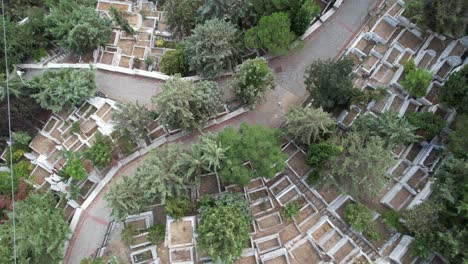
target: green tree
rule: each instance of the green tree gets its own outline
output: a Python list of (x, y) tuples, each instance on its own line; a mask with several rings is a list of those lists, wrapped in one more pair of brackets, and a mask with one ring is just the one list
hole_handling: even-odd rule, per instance
[(81, 160), (81, 154), (76, 152), (70, 151), (65, 151), (64, 150), (63, 155), (66, 159), (66, 163), (63, 169), (63, 171), (67, 176), (71, 177), (76, 180), (80, 181), (86, 178), (87, 174)]
[(274, 89), (274, 78), (270, 68), (268, 66), (267, 61), (263, 58), (257, 58), (244, 61), (241, 65), (238, 66), (232, 84), (235, 90), (236, 95), (242, 99), (244, 103), (250, 106), (253, 106), (260, 101), (263, 97), (266, 91), (270, 89)]
[(466, 32), (466, 27), (467, 23), (465, 19), (465, 16), (468, 11), (466, 1), (462, 0), (448, 0), (444, 1), (434, 0), (415, 0), (406, 2), (405, 7), (405, 16), (414, 22), (423, 29), (430, 29), (438, 33), (453, 36), (463, 36)]
[(286, 114), (286, 118), (285, 129), (286, 135), (293, 139), (296, 143), (309, 145), (313, 142), (323, 140), (325, 136), (331, 132), (331, 128), (335, 125), (335, 121), (328, 112), (324, 112), (321, 108), (301, 107), (292, 107)]
[(81, 260), (80, 263), (81, 264), (105, 264), (105, 263), (101, 257), (96, 258), (96, 259), (91, 258), (93, 257), (88, 257), (86, 258)]
[(441, 101), (449, 107), (452, 107), (456, 109), (458, 113), (463, 114), (468, 114), (468, 84), (467, 86), (468, 78), (468, 66), (464, 66), (462, 70), (452, 74), (449, 78), (444, 84), (441, 90), (440, 97)]
[(468, 159), (468, 133), (465, 132), (468, 131), (468, 116), (464, 115), (457, 116), (455, 131), (449, 135), (448, 148), (453, 154), (457, 158), (461, 158)]
[(320, 171), (324, 163), (331, 158), (341, 154), (344, 150), (342, 146), (337, 145), (327, 142), (321, 142), (319, 143), (311, 144), (308, 149), (308, 157), (306, 161), (308, 165), (309, 165)]
[(295, 38), (295, 34), (290, 31), (291, 23), (286, 12), (277, 12), (267, 16), (263, 16), (256, 27), (251, 28), (246, 32), (244, 40), (247, 47), (254, 48), (261, 48), (266, 50), (274, 55), (287, 55), (289, 46)]
[(300, 36), (304, 34), (308, 27), (311, 23), (314, 17), (315, 17), (319, 14), (321, 10), (319, 6), (314, 2), (306, 0), (305, 0), (299, 9), (294, 15), (290, 16), (292, 19), (291, 30), (298, 36)]
[(110, 21), (102, 18), (95, 12), (94, 7), (84, 5), (78, 1), (61, 0), (57, 1), (47, 1), (46, 3), (50, 10), (50, 14), (46, 16), (47, 28), (52, 35), (57, 41), (59, 45), (67, 49), (80, 55), (93, 48), (104, 45), (107, 41), (112, 31)]
[[(284, 169), (286, 157), (281, 151), (279, 144), (277, 135), (275, 130), (266, 128), (259, 125), (250, 126), (244, 123), (242, 123), (238, 132), (231, 128), (225, 128), (222, 132), (218, 133), (217, 140), (222, 146), (228, 148), (225, 154), (226, 158), (222, 161), (219, 173), (220, 178), (227, 183), (234, 183), (240, 185), (246, 185), (250, 179), (260, 176), (271, 178)], [(243, 164), (248, 161), (251, 163), (255, 172)]]
[[(64, 218), (62, 209), (57, 209), (51, 195), (44, 196), (33, 194), (27, 197), (24, 201), (17, 202), (15, 215), (16, 225), (16, 231), (17, 259), (19, 263), (35, 263), (39, 264), (46, 263), (58, 263), (62, 260), (63, 256), (64, 243), (69, 234), (68, 224)], [(9, 218), (4, 224), (0, 225), (0, 237), (3, 237), (0, 241), (0, 263), (13, 263), (13, 251), (12, 247), (13, 243), (13, 236), (12, 219), (13, 215), (9, 212)], [(37, 231), (31, 233), (32, 228)]]
[(197, 230), (197, 243), (201, 249), (205, 250), (208, 255), (212, 257), (215, 261), (220, 261), (223, 263), (232, 263), (241, 256), (244, 247), (249, 238), (249, 226), (251, 222), (251, 214), (247, 203), (244, 198), (233, 194), (227, 194), (232, 197), (227, 198), (223, 196), (219, 199), (211, 206), (205, 206), (200, 209), (200, 224)]
[(147, 133), (146, 129), (153, 121), (152, 115), (146, 106), (139, 104), (138, 102), (134, 103), (130, 102), (131, 103), (126, 103), (118, 104), (119, 110), (113, 112), (111, 117), (114, 124), (115, 129), (120, 131), (121, 134), (130, 137), (134, 142), (138, 142), (140, 139), (144, 139)]
[(412, 59), (405, 63), (404, 68), (405, 75), (401, 83), (401, 84), (412, 96), (417, 97), (423, 97), (426, 93), (426, 91), (432, 78), (432, 74), (430, 72), (416, 68), (413, 59)]
[(416, 112), (414, 113), (410, 113), (407, 117), (407, 121), (412, 125), (418, 128), (418, 134), (424, 138), (425, 140), (429, 141), (442, 131), (446, 124), (445, 120), (439, 116), (431, 112)]
[(55, 113), (59, 112), (64, 109), (78, 105), (88, 98), (94, 95), (96, 88), (95, 80), (94, 79), (95, 75), (94, 70), (90, 69), (62, 69), (55, 71), (47, 71), (36, 77), (31, 80), (31, 86), (37, 89), (37, 93), (33, 94), (32, 96), (41, 107), (52, 111)]
[(188, 66), (186, 62), (185, 56), (185, 52), (183, 48), (178, 48), (175, 50), (169, 50), (164, 53), (159, 64), (161, 72), (166, 73), (164, 74), (171, 75), (180, 74), (185, 77), (188, 73)]
[(102, 169), (109, 165), (112, 161), (112, 157), (113, 145), (112, 140), (107, 136), (105, 136), (98, 132), (95, 135), (95, 139), (92, 146), (85, 151), (84, 157), (91, 161), (92, 164), (100, 169)]
[(148, 230), (148, 240), (154, 245), (156, 245), (165, 240), (165, 225), (163, 224), (153, 224)]
[(213, 18), (217, 18), (229, 21), (235, 24), (241, 23), (247, 18), (250, 7), (251, 9), (251, 4), (250, 0), (207, 0), (197, 9), (197, 17), (199, 21), (204, 22)]
[(182, 197), (178, 196), (180, 197), (169, 197), (166, 199), (166, 203), (164, 207), (164, 210), (165, 214), (177, 221), (181, 219), (186, 213), (190, 212), (190, 201), (187, 197), (183, 196)]
[(213, 78), (219, 76), (223, 70), (232, 70), (237, 64), (240, 58), (240, 53), (242, 49), (242, 44), (239, 38), (240, 32), (236, 29), (234, 25), (228, 22), (216, 18), (205, 22), (204, 24), (198, 25), (193, 31), (192, 35), (186, 39), (185, 50), (190, 70), (195, 71), (205, 78)]
[(201, 81), (196, 83), (192, 92), (193, 94), (193, 100), (192, 111), (195, 115), (196, 120), (200, 123), (206, 122), (209, 118), (214, 116), (219, 113), (224, 111), (224, 102), (223, 102), (220, 90), (218, 87), (217, 83), (210, 81)]
[(283, 207), (280, 212), (282, 219), (286, 220), (287, 221), (291, 220), (294, 217), (299, 214), (301, 207), (301, 206), (298, 202), (294, 201), (289, 203), (284, 206)]
[(112, 18), (120, 27), (127, 35), (131, 35), (132, 36), (136, 34), (135, 30), (129, 24), (127, 19), (125, 19), (122, 12), (113, 6), (111, 5), (110, 9), (109, 7), (109, 12)]
[(327, 111), (337, 109), (335, 108), (343, 109), (348, 108), (352, 94), (353, 88), (352, 80), (350, 75), (352, 71), (353, 63), (348, 57), (335, 62), (329, 59), (324, 61), (320, 60), (317, 61), (308, 66), (305, 73), (305, 85), (308, 90), (313, 96), (314, 100), (313, 102), (315, 106), (320, 107)]
[[(344, 150), (341, 155), (333, 157), (325, 164), (323, 175), (321, 175), (321, 181), (324, 186), (334, 186), (343, 192), (357, 198), (367, 197), (378, 194), (383, 186), (387, 183), (390, 177), (387, 173), (387, 169), (394, 163), (394, 159), (391, 153), (385, 149), (383, 140), (378, 137), (366, 137), (357, 132), (349, 132), (344, 138), (337, 138), (333, 140), (335, 144), (343, 146)], [(340, 163), (340, 167), (335, 165)]]
[(190, 35), (191, 31), (196, 25), (196, 13), (198, 9), (202, 2), (201, 0), (166, 0), (163, 6), (163, 9), (166, 13), (165, 17), (165, 21), (168, 27), (174, 36), (179, 39)]
[(371, 136), (378, 136), (385, 140), (385, 146), (390, 148), (396, 145), (401, 144), (406, 144), (411, 142), (415, 142), (420, 138), (414, 133), (418, 128), (407, 121), (406, 119), (398, 117), (398, 115), (388, 111), (378, 117), (371, 115), (361, 115), (356, 121), (353, 127), (356, 131), (364, 132)]
[[(26, 85), (24, 85), (19, 77), (15, 74), (12, 78), (10, 74), (10, 78), (8, 84), (9, 91), (10, 97), (14, 97), (18, 98), (22, 96), (26, 95), (27, 92)], [(6, 77), (4, 73), (0, 73), (0, 102), (5, 100), (7, 95), (7, 86)]]
[[(11, 175), (9, 171), (0, 171), (0, 195), (12, 196), (11, 195), (11, 190), (12, 192), (11, 185)], [(15, 173), (13, 173), (13, 190), (15, 194), (18, 190), (21, 178), (19, 174)]]
[(371, 210), (364, 205), (359, 203), (351, 203), (345, 207), (344, 212), (344, 217), (346, 221), (350, 224), (353, 229), (357, 231), (362, 233), (373, 240), (375, 240), (377, 235), (374, 223), (372, 219), (373, 219)]

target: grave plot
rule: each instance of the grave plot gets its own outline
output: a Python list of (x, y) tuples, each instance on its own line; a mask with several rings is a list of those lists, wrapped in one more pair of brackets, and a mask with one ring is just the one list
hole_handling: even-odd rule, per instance
[(282, 148), (282, 152), (286, 154), (287, 156), (288, 154), (288, 158), (290, 157), (298, 151), (298, 148), (291, 142), (288, 143)]
[(288, 245), (300, 238), (301, 234), (300, 230), (299, 229), (296, 225), (295, 223), (291, 223), (280, 231), (279, 234), (279, 235), (282, 245)]
[(209, 174), (201, 175), (200, 180), (200, 186), (198, 189), (199, 197), (200, 197), (204, 195), (213, 195), (221, 192), (221, 190), (219, 185), (219, 181), (216, 174), (215, 173), (211, 173)]
[(399, 211), (405, 209), (411, 202), (414, 199), (415, 195), (410, 192), (403, 184), (398, 183), (381, 199), (381, 203), (382, 203), (388, 206), (396, 211)]
[(422, 190), (426, 184), (428, 182), (429, 178), (428, 172), (424, 169), (417, 166), (415, 166), (410, 170), (409, 170), (407, 174), (403, 177), (402, 182), (406, 182), (412, 189), (418, 191), (418, 190)]
[(251, 191), (257, 189), (258, 189), (265, 186), (265, 184), (262, 178), (259, 177), (259, 178), (254, 179), (249, 182), (246, 187), (247, 191)]
[(371, 30), (371, 32), (375, 34), (385, 42), (383, 43), (387, 43), (393, 33), (396, 29), (396, 26), (392, 25), (385, 20), (386, 19), (381, 18), (375, 25)]
[(294, 173), (296, 175), (300, 178), (310, 171), (311, 168), (306, 164), (306, 154), (302, 151), (298, 151), (292, 156), (287, 160), (287, 164), (291, 169)]
[(38, 188), (44, 184), (45, 181), (46, 183), (46, 178), (50, 176), (51, 174), (51, 172), (49, 172), (43, 168), (39, 166), (36, 166), (31, 173), (31, 174), (28, 180), (29, 181), (34, 184), (35, 187)]
[(406, 29), (402, 31), (397, 39), (397, 42), (402, 46), (410, 49), (414, 52), (418, 50), (419, 46), (422, 44), (423, 40), (418, 36), (416, 36), (416, 34), (409, 30)]
[(441, 158), (441, 154), (443, 150), (443, 148), (438, 148), (434, 146), (430, 146), (429, 150), (427, 152), (422, 158), (420, 164), (422, 165), (430, 171), (432, 171), (439, 162)]
[(297, 196), (301, 194), (301, 193), (298, 188), (294, 185), (293, 185), (278, 196), (275, 197), (280, 204), (283, 205), (297, 197)]
[(270, 187), (270, 190), (274, 196), (276, 196), (280, 194), (285, 190), (291, 186), (293, 185), (293, 184), (289, 178), (288, 176), (283, 176), (283, 177)]
[(166, 226), (168, 229), (168, 236), (166, 239), (165, 244), (170, 248), (182, 247), (193, 246), (194, 244), (195, 221), (195, 217), (184, 217), (179, 221), (175, 221), (168, 218)]
[(249, 256), (245, 256), (235, 262), (235, 264), (256, 264), (258, 263), (258, 259), (256, 254), (253, 254)]
[(276, 251), (270, 252), (261, 256), (262, 263), (265, 264), (288, 264), (290, 263), (286, 250), (283, 248), (277, 250)]
[(340, 243), (341, 245), (336, 244), (334, 248), (335, 250), (328, 253), (333, 259), (336, 263), (346, 263), (345, 259), (352, 257), (353, 253), (354, 255), (358, 249), (356, 245), (349, 240), (345, 238), (344, 243)]
[(417, 159), (416, 159), (420, 153), (423, 149), (423, 147), (421, 144), (417, 143), (413, 143), (408, 149), (405, 157), (407, 160), (413, 163), (417, 163)]
[(269, 196), (268, 191), (266, 187), (265, 187), (249, 192), (248, 193), (248, 197), (250, 202), (253, 203), (257, 202), (262, 201), (269, 198)]
[(263, 213), (271, 211), (275, 209), (272, 201), (268, 196), (268, 198), (251, 205), (252, 214), (255, 216), (259, 215)]
[(293, 220), (299, 225), (301, 225), (304, 221), (305, 220), (310, 217), (317, 214), (318, 212), (316, 208), (311, 204), (307, 204), (302, 207), (297, 215), (293, 217)]
[(325, 216), (321, 218), (319, 222), (307, 231), (307, 234), (312, 237), (313, 240), (317, 243), (323, 239), (324, 237), (335, 229), (334, 225), (329, 221), (327, 216)]
[(194, 248), (192, 247), (186, 247), (188, 248), (183, 248), (171, 249), (169, 255), (170, 263), (194, 263)]
[(317, 192), (322, 199), (327, 205), (332, 203), (336, 198), (340, 196), (340, 195), (336, 189), (337, 188), (332, 187), (330, 188), (321, 188), (317, 190)]
[(244, 188), (241, 187), (237, 185), (228, 185), (230, 186), (226, 186), (225, 189), (228, 192), (236, 193), (240, 193), (245, 194)]
[(281, 217), (279, 213), (277, 212), (274, 213), (266, 216), (261, 217), (257, 219), (256, 220), (258, 226), (260, 231), (263, 231), (277, 226), (282, 224), (283, 222)]
[(320, 252), (313, 241), (309, 237), (305, 237), (299, 241), (288, 251), (291, 256), (291, 263), (297, 264), (319, 263), (323, 260), (321, 256)]
[(379, 235), (378, 239), (374, 241), (370, 240), (369, 240), (374, 246), (374, 247), (379, 249), (383, 247), (387, 241), (391, 238), (393, 234), (386, 225), (381, 217), (378, 217), (374, 222), (376, 230), (376, 231)]
[(261, 238), (260, 238), (254, 241), (255, 244), (259, 254), (263, 254), (272, 251), (276, 250), (282, 247), (281, 241), (278, 235), (276, 234), (269, 236)]
[(400, 159), (393, 168), (390, 169), (389, 172), (396, 180), (400, 180), (403, 175), (410, 169), (412, 165), (411, 164), (408, 160), (404, 159)]
[(340, 196), (334, 203), (329, 206), (329, 211), (331, 211), (335, 213), (340, 219), (344, 219), (344, 211), (347, 205), (355, 203), (349, 195), (342, 195), (344, 196)]
[(151, 244), (151, 243), (148, 239), (148, 232), (147, 232), (134, 236), (132, 243), (130, 246), (131, 249), (137, 248)]
[(344, 237), (341, 233), (336, 230), (332, 230), (332, 231), (328, 233), (320, 240), (318, 244), (325, 252), (329, 252), (333, 246), (335, 246), (338, 242), (344, 238)]

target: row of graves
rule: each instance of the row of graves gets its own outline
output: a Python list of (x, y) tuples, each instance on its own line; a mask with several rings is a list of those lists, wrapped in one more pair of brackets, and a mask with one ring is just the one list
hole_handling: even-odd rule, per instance
[[(386, 98), (377, 101), (373, 100), (365, 104), (353, 105), (338, 116), (337, 123), (344, 130), (349, 129), (359, 115), (370, 115), (377, 116), (386, 111), (391, 111), (402, 117), (413, 112), (431, 112), (443, 118), (447, 123), (441, 135), (436, 136), (430, 140), (397, 146), (392, 151), (397, 160), (396, 164), (388, 171), (392, 179), (379, 199), (382, 205), (397, 212), (402, 210), (409, 209), (427, 199), (431, 193), (432, 176), (434, 172), (441, 163), (442, 153), (445, 148), (444, 135), (451, 133), (457, 118), (456, 111), (440, 104), (439, 93), (451, 73), (461, 70), (468, 62), (467, 54), (468, 48), (468, 36), (456, 39), (440, 35), (433, 32), (419, 30), (413, 23), (404, 17), (403, 1), (398, 0), (392, 4), (386, 6), (385, 11), (368, 32), (361, 32), (347, 50), (346, 56), (350, 57), (356, 62), (353, 72), (356, 77), (353, 85), (363, 91), (371, 91), (379, 87), (386, 87)], [(385, 256), (395, 263), (446, 263), (442, 257), (434, 253), (429, 259), (424, 261), (409, 255), (408, 250), (412, 237), (395, 233), (389, 235), (385, 245), (378, 247), (380, 256)], [(416, 67), (431, 72), (433, 76), (424, 96), (420, 98), (412, 98), (400, 83), (404, 77), (404, 63), (413, 58)], [(335, 201), (334, 208), (353, 199), (349, 197)], [(375, 214), (375, 219), (379, 222), (379, 217)]]
[(159, 62), (165, 52), (170, 49), (165, 48), (164, 42), (171, 41), (171, 34), (167, 29), (165, 22), (164, 12), (158, 11), (156, 5), (150, 0), (126, 1), (99, 0), (97, 4), (96, 9), (100, 16), (111, 19), (109, 10), (112, 6), (123, 13), (123, 18), (126, 19), (135, 32), (135, 35), (129, 35), (124, 31), (115, 23), (113, 23), (113, 31), (105, 47), (98, 48), (95, 52), (95, 63), (99, 63), (129, 69), (135, 69), (151, 71), (159, 71)]

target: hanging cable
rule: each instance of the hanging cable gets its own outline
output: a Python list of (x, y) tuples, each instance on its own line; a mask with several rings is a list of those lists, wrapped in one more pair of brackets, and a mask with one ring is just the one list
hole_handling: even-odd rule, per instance
[(12, 150), (13, 146), (11, 126), (11, 120), (10, 101), (9, 78), (8, 62), (7, 51), (7, 43), (5, 19), (5, 7), (4, 0), (2, 0), (2, 13), (3, 31), (4, 49), (5, 65), (6, 87), (7, 111), (8, 120), (9, 138), (10, 144), (9, 151), (10, 159), (9, 161), (10, 165), (11, 187), (12, 214), (13, 236), (13, 251), (14, 263), (17, 264), (16, 236), (16, 230), (15, 207), (14, 181), (13, 163), (13, 159)]

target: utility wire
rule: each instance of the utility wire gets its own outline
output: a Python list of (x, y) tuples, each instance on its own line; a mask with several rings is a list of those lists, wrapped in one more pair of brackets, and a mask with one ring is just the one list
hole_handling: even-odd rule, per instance
[(2, 0), (2, 13), (3, 29), (4, 49), (5, 65), (6, 87), (7, 109), (9, 136), (10, 145), (9, 149), (10, 159), (10, 165), (11, 187), (12, 214), (13, 232), (13, 248), (14, 264), (18, 263), (17, 262), (17, 258), (16, 237), (16, 230), (15, 207), (14, 181), (13, 163), (13, 159), (12, 150), (13, 146), (11, 126), (11, 115), (10, 106), (9, 75), (8, 66), (7, 43), (6, 31), (5, 18), (5, 5), (4, 0)]

